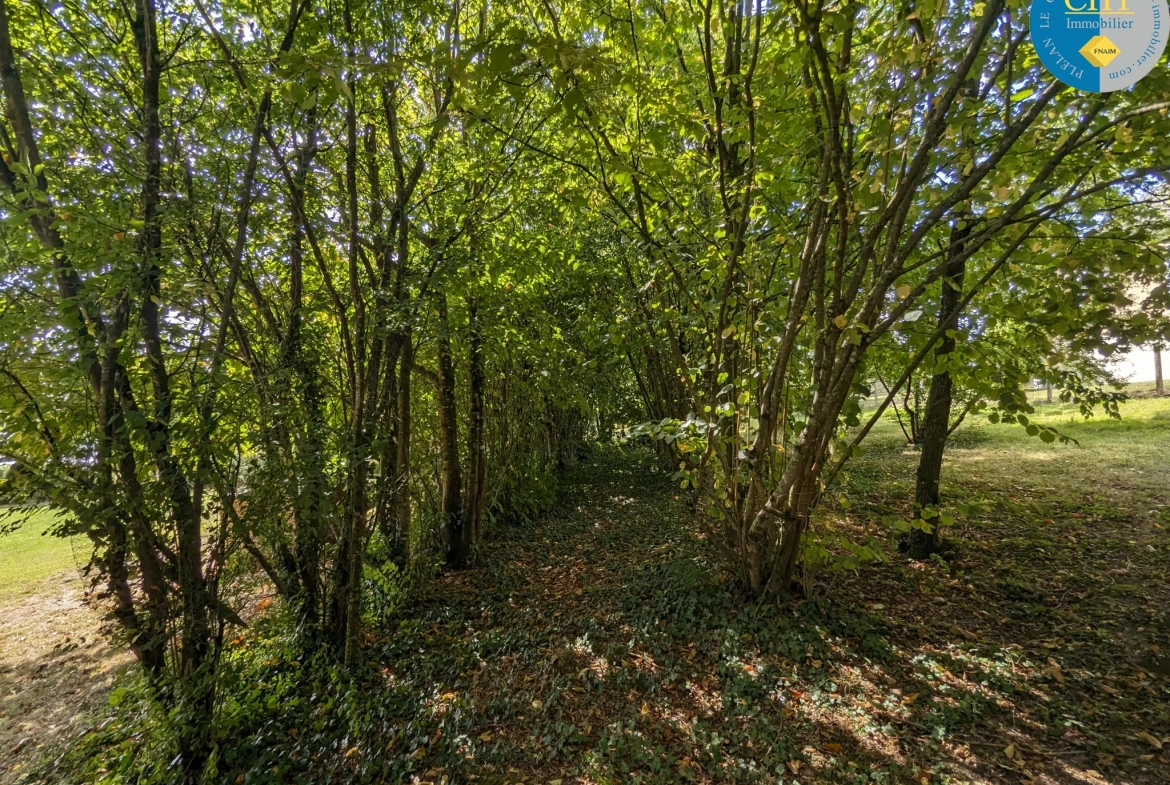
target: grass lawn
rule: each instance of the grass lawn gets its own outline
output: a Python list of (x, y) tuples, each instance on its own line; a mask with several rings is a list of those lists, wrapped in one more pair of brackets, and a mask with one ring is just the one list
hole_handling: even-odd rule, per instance
[[(83, 548), (85, 544), (82, 538), (61, 538), (45, 533), (53, 524), (57, 514), (47, 508), (29, 513), (20, 526), (10, 534), (0, 534), (0, 605), (33, 592), (44, 579), (61, 571), (75, 567), (74, 543)], [(6, 527), (12, 520), (4, 519), (3, 523)]]
[[(1170, 398), (1135, 397), (1122, 404), (1120, 421), (1099, 413), (1086, 420), (1076, 404), (1045, 403), (1041, 392), (1032, 398), (1035, 409), (1030, 421), (1049, 426), (1077, 442), (1046, 444), (1017, 425), (991, 424), (984, 415), (971, 415), (953, 437), (946, 454), (942, 482), (943, 503), (1001, 498), (1033, 505), (1036, 511), (1050, 513), (1093, 500), (1170, 529), (1170, 414)], [(904, 435), (889, 410), (868, 438), (866, 446), (876, 451), (886, 465), (879, 468), (870, 460), (856, 461), (851, 468), (855, 478), (874, 477), (884, 492), (863, 482), (857, 490), (868, 490), (871, 502), (884, 503), (903, 494), (912, 495), (918, 452), (905, 446)], [(1152, 389), (1152, 384), (1132, 385), (1127, 392), (1139, 394)]]

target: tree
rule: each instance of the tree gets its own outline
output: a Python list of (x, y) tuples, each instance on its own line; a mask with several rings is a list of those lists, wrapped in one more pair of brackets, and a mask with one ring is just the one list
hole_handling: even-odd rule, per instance
[[(1078, 97), (1022, 58), (1022, 25), (999, 3), (984, 3), (976, 14), (948, 6), (905, 16), (896, 5), (749, 4), (656, 6), (623, 19), (545, 6), (516, 38), (501, 65), (515, 75), (542, 76), (567, 139), (544, 153), (565, 162), (605, 197), (612, 220), (643, 257), (627, 277), (646, 332), (680, 391), (662, 394), (653, 410), (675, 413), (661, 433), (675, 445), (683, 432), (705, 443), (697, 459), (683, 466), (705, 499), (712, 538), (734, 575), (753, 593), (785, 592), (799, 560), (800, 544), (824, 484), (848, 454), (836, 445), (840, 427), (855, 422), (869, 348), (918, 306), (924, 292), (963, 260), (986, 259), (970, 276), (969, 297), (983, 289), (1042, 225), (1068, 212), (1089, 195), (1145, 182), (1152, 176), (1145, 164), (1163, 145), (1156, 130), (1163, 119), (1154, 83), (1123, 97)], [(977, 223), (970, 235), (948, 242), (949, 228), (961, 219)], [(978, 73), (978, 100), (960, 101), (960, 93)], [(928, 344), (908, 367), (912, 370), (933, 348)]]
[[(943, 452), (948, 438), (970, 413), (989, 408), (1001, 422), (1024, 425), (1030, 435), (1050, 440), (1062, 437), (1053, 429), (1032, 424), (1024, 386), (1039, 375), (1047, 381), (1050, 401), (1053, 384), (1060, 387), (1062, 400), (1077, 400), (1088, 415), (1097, 404), (1115, 417), (1121, 396), (1103, 389), (1112, 382), (1105, 356), (1147, 340), (1155, 317), (1140, 303), (1131, 303), (1132, 292), (1162, 278), (1167, 260), (1161, 246), (1167, 230), (1154, 204), (1134, 205), (1127, 199), (1107, 198), (1096, 202), (1089, 221), (1069, 219), (1045, 229), (1038, 251), (1019, 251), (1012, 263), (1017, 274), (995, 279), (953, 319), (934, 351), (934, 358), (905, 381), (902, 408), (894, 397), (895, 414), (910, 443), (921, 446), (916, 488), (916, 508), (929, 517), (937, 516)], [(965, 290), (951, 279), (938, 284), (939, 323), (917, 318), (880, 344), (871, 366), (879, 381), (900, 376), (907, 357), (929, 337)], [(939, 547), (937, 525), (921, 520), (907, 535), (911, 553), (921, 559)], [(948, 400), (953, 390), (960, 404), (957, 414), (952, 414), (949, 400), (940, 405), (935, 396), (945, 384)], [(1096, 224), (1100, 216), (1118, 211), (1113, 228), (1103, 231)]]
[[(0, 84), (4, 99), (3, 148), (4, 316), (0, 329), (0, 453), (13, 463), (2, 488), (8, 500), (46, 499), (72, 513), (64, 533), (85, 533), (94, 544), (92, 566), (114, 601), (114, 614), (175, 731), (178, 760), (188, 779), (197, 780), (211, 753), (225, 625), (244, 623), (223, 598), (242, 563), (264, 572), (291, 609), (302, 648), (351, 664), (360, 659), (368, 569), (424, 571), (435, 557), (428, 547), (440, 523), (462, 547), (451, 562), (464, 564), (489, 520), (537, 512), (549, 503), (552, 470), (578, 440), (587, 399), (555, 336), (568, 325), (543, 299), (566, 290), (587, 298), (596, 277), (560, 264), (562, 250), (549, 248), (529, 181), (512, 176), (521, 150), (496, 144), (465, 121), (463, 107), (491, 96), (520, 139), (540, 128), (522, 103), (478, 65), (481, 37), (492, 33), (488, 7), (343, 4), (335, 15), (299, 0), (273, 18), (232, 2), (102, 7), (78, 0), (51, 14), (37, 3), (0, 4)], [(454, 465), (469, 454), (464, 508), (431, 506), (434, 459)], [(439, 396), (412, 382), (412, 372), (436, 355), (444, 372)], [(445, 440), (432, 440), (425, 426), (438, 411), (451, 426)], [(504, 239), (500, 222), (511, 209), (523, 214)]]
[(1156, 395), (1160, 396), (1164, 395), (1161, 356), (1161, 346), (1157, 344), (1153, 348), (1154, 356), (1155, 378), (1155, 391)]

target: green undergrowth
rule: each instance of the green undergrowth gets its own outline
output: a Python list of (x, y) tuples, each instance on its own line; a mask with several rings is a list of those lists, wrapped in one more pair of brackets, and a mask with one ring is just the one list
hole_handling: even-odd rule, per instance
[[(423, 782), (519, 782), (588, 777), (597, 782), (661, 782), (719, 780), (770, 781), (801, 757), (800, 724), (787, 709), (786, 689), (800, 683), (819, 697), (836, 689), (824, 664), (842, 644), (878, 661), (890, 655), (881, 625), (866, 615), (832, 612), (821, 603), (807, 602), (786, 613), (772, 604), (750, 603), (723, 582), (688, 526), (691, 504), (649, 453), (606, 450), (562, 479), (562, 494), (553, 513), (543, 520), (505, 527), (486, 544), (476, 569), (450, 574), (419, 589), (408, 604), (371, 623), (364, 667), (349, 675), (297, 652), (280, 612), (269, 614), (233, 642), (229, 652), (209, 781), (226, 783)], [(129, 676), (115, 693), (119, 705), (87, 731), (49, 774), (59, 780), (105, 783), (169, 781), (166, 719), (144, 701), (140, 687)]]

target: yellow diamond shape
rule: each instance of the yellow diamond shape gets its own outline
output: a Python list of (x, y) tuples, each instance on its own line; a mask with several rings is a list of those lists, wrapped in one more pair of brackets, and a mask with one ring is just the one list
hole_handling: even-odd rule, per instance
[(1104, 35), (1097, 35), (1090, 39), (1079, 51), (1090, 63), (1097, 67), (1106, 67), (1120, 52), (1120, 48)]

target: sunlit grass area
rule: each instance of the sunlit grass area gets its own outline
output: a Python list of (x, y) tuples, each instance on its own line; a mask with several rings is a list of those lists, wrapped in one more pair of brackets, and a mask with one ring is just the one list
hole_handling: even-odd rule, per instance
[[(991, 424), (985, 415), (972, 415), (954, 435), (945, 458), (942, 494), (956, 496), (958, 484), (968, 492), (980, 488), (989, 492), (1027, 485), (1043, 492), (1046, 502), (1059, 503), (1062, 491), (1101, 494), (1137, 515), (1165, 515), (1170, 495), (1170, 397), (1132, 397), (1120, 406), (1121, 419), (1111, 418), (1099, 410), (1092, 417), (1084, 418), (1077, 404), (1033, 400), (1035, 411), (1030, 421), (1053, 428), (1074, 441), (1047, 443), (1027, 434), (1021, 425)], [(870, 435), (870, 447), (891, 446), (906, 441), (891, 411), (887, 413)], [(891, 480), (913, 490), (913, 470)], [(1152, 383), (1128, 387), (1131, 396), (1152, 391)], [(911, 448), (904, 449), (906, 459), (916, 461), (917, 453)]]
[[(0, 534), (0, 603), (7, 602), (35, 591), (43, 580), (57, 573), (76, 567), (75, 547), (84, 548), (85, 542), (81, 537), (63, 538), (48, 533), (57, 519), (57, 513), (47, 509), (26, 513), (16, 529), (6, 534)], [(5, 529), (10, 528), (13, 520), (5, 517), (0, 524)]]

